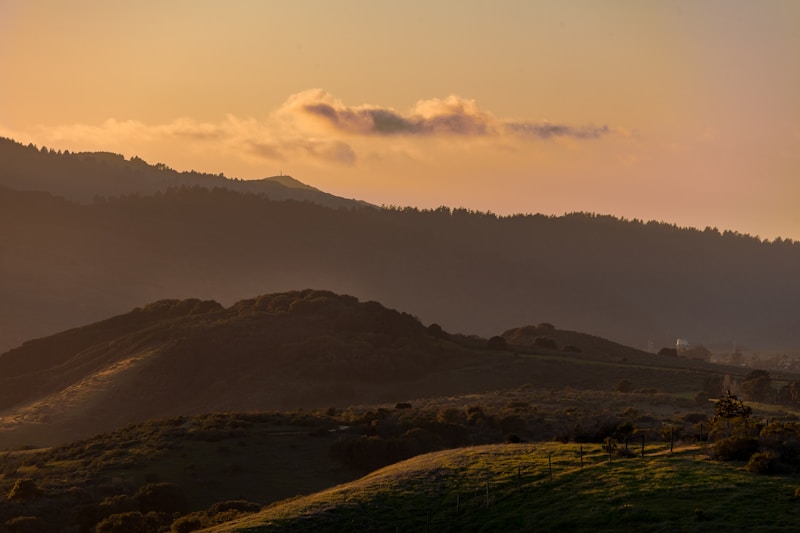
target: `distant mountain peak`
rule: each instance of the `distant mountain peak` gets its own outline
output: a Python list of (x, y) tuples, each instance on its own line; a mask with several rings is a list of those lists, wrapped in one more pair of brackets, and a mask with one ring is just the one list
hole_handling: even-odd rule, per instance
[(267, 177), (257, 181), (278, 183), (286, 187), (294, 189), (301, 189), (315, 191), (320, 191), (316, 188), (308, 185), (298, 180), (291, 176), (280, 174), (282, 175)]
[(236, 192), (263, 195), (275, 201), (289, 200), (312, 203), (334, 208), (347, 208), (370, 206), (366, 202), (339, 197), (303, 183), (291, 176), (281, 175), (253, 180), (228, 178), (221, 174), (212, 174), (194, 171), (177, 171), (162, 163), (150, 164), (135, 155), (128, 160), (122, 155), (110, 152), (64, 152), (38, 148), (33, 145), (25, 146), (11, 139), (0, 137), (0, 186), (23, 191), (45, 191), (75, 202), (90, 203), (96, 197), (111, 197), (129, 195), (151, 195), (173, 187), (184, 187), (225, 188)]

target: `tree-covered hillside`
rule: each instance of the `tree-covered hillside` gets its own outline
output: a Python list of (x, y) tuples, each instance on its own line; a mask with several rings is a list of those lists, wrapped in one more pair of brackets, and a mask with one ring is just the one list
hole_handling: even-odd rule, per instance
[(162, 298), (212, 298), (226, 305), (255, 294), (319, 287), (396, 307), (452, 331), (492, 336), (513, 326), (551, 322), (565, 329), (587, 332), (640, 348), (674, 345), (675, 337), (687, 338), (694, 343), (719, 343), (753, 351), (798, 349), (796, 308), (800, 305), (800, 244), (787, 241), (765, 242), (752, 237), (709, 229), (702, 231), (587, 214), (552, 217), (537, 215), (503, 217), (457, 209), (333, 209), (305, 202), (272, 201), (262, 196), (195, 187), (169, 189), (156, 195), (109, 198), (83, 206), (43, 194), (0, 189), (0, 238), (2, 245), (0, 300), (0, 347), (7, 349), (27, 339), (98, 320)]

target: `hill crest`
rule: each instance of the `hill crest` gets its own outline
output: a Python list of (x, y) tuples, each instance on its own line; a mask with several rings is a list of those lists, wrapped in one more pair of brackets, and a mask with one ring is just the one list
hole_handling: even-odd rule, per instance
[(162, 192), (171, 187), (218, 187), (240, 192), (266, 195), (274, 200), (288, 200), (305, 201), (336, 208), (370, 205), (364, 202), (342, 198), (319, 190), (289, 176), (277, 176), (255, 180), (244, 180), (194, 171), (179, 172), (161, 163), (151, 164), (136, 156), (127, 161), (123, 155), (110, 152), (84, 152), (70, 153), (23, 145), (11, 139), (0, 138), (0, 158), (4, 165), (0, 169), (0, 186), (26, 191), (45, 191), (78, 202), (89, 202), (98, 196), (147, 195)]

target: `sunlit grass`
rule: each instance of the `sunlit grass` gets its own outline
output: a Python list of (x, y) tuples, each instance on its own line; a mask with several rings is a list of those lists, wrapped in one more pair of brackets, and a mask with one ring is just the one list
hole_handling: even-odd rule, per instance
[(581, 444), (538, 443), (519, 445), (491, 445), (429, 454), (379, 470), (359, 480), (309, 496), (275, 504), (260, 513), (217, 531), (347, 531), (352, 530), (401, 531), (665, 531), (714, 531), (718, 530), (795, 531), (800, 519), (800, 502), (793, 494), (800, 482), (789, 476), (752, 476), (739, 466), (709, 461), (693, 447), (670, 455), (668, 446), (647, 447), (645, 457), (609, 458), (599, 445), (583, 445), (583, 468), (580, 463)]

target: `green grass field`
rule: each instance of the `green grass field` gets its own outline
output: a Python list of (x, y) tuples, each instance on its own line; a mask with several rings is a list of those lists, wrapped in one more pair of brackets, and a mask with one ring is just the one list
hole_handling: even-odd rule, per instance
[(800, 526), (800, 498), (794, 495), (800, 479), (790, 476), (752, 476), (739, 465), (709, 461), (697, 446), (669, 453), (668, 445), (648, 446), (645, 457), (615, 458), (611, 462), (599, 444), (583, 445), (583, 468), (579, 444), (538, 443), (534, 444), (482, 446), (427, 454), (380, 470), (361, 479), (308, 496), (280, 502), (238, 522), (221, 526), (212, 531), (651, 531), (655, 532), (696, 531), (797, 531)]

